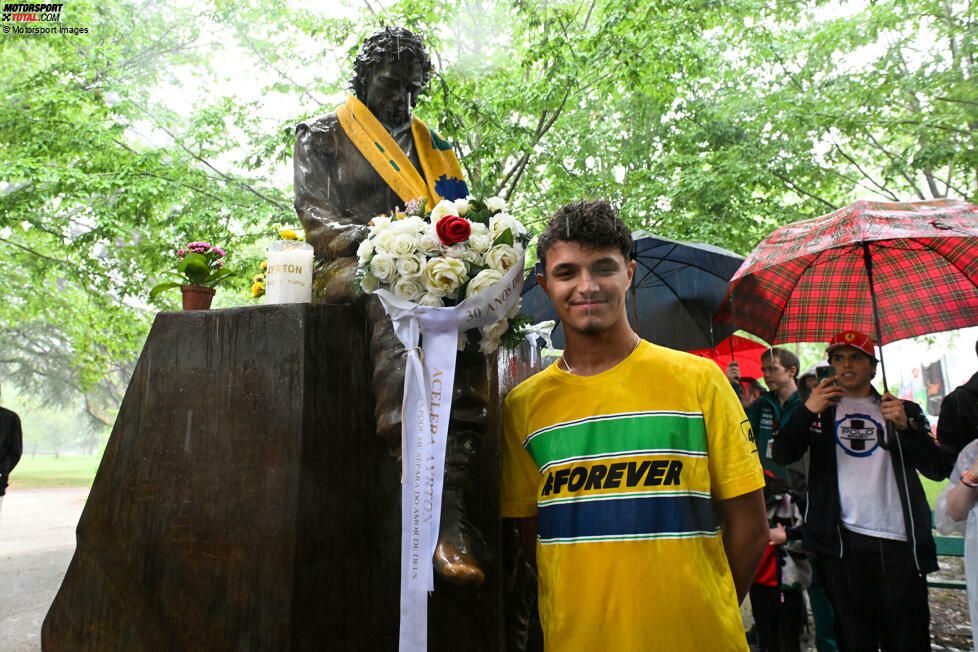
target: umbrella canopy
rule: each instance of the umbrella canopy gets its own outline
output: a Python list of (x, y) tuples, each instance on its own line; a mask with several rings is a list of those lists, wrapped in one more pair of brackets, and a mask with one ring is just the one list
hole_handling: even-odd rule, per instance
[(849, 328), (875, 334), (880, 345), (913, 336), (977, 325), (978, 313), (978, 208), (962, 201), (938, 200), (906, 203), (859, 201), (826, 215), (780, 227), (756, 247), (732, 279), (727, 297), (716, 318), (718, 323), (733, 325), (772, 343), (827, 340), (833, 334)]
[[(638, 231), (633, 234), (635, 241), (634, 253), (637, 264), (632, 286), (626, 298), (629, 318), (639, 335), (654, 343), (683, 351), (709, 348), (733, 333), (735, 327), (728, 325), (714, 325), (712, 318), (724, 298), (730, 279), (744, 260), (741, 256), (721, 248), (700, 243), (680, 242)], [(524, 284), (521, 312), (530, 315), (534, 321), (558, 320), (553, 336), (554, 347), (564, 347), (563, 330), (552, 304), (536, 281), (536, 274), (543, 271), (538, 262)]]
[(732, 335), (712, 348), (689, 351), (689, 353), (714, 360), (724, 371), (730, 362), (736, 361), (742, 377), (751, 377), (758, 380), (763, 378), (760, 358), (761, 354), (768, 350), (768, 346), (750, 339), (736, 335)]

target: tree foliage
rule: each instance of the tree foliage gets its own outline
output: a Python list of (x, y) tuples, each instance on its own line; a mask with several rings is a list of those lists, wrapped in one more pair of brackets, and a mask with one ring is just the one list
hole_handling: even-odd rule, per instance
[[(678, 239), (710, 242), (745, 254), (776, 225), (817, 215), (860, 198), (907, 200), (946, 196), (974, 200), (978, 194), (978, 86), (974, 83), (976, 18), (972, 5), (948, 0), (882, 0), (864, 5), (786, 0), (670, 3), (629, 0), (407, 0), (350, 4), (323, 13), (255, 0), (221, 1), (206, 9), (136, 0), (66, 4), (63, 23), (90, 28), (85, 36), (7, 36), (0, 41), (0, 267), (6, 280), (0, 314), (0, 365), (24, 387), (53, 401), (80, 390), (116, 403), (156, 308), (175, 308), (176, 294), (148, 306), (147, 291), (172, 262), (174, 248), (192, 239), (215, 240), (231, 253), (230, 265), (243, 269), (236, 288), (218, 293), (218, 306), (243, 303), (258, 243), (275, 223), (294, 223), (289, 171), (295, 122), (330, 111), (342, 99), (361, 38), (385, 24), (404, 25), (425, 37), (434, 60), (433, 79), (416, 112), (453, 143), (475, 194), (502, 194), (536, 230), (560, 204), (592, 196), (610, 198), (630, 225)], [(93, 397), (91, 413), (111, 418)]]

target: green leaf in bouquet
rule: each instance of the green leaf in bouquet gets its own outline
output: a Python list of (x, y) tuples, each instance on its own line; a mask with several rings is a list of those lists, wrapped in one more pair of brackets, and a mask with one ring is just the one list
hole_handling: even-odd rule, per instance
[(483, 206), (477, 209), (471, 207), (466, 216), (472, 223), (479, 223), (488, 226), (490, 217), (491, 216), (488, 210)]
[(500, 244), (504, 244), (512, 246), (514, 241), (513, 236), (511, 229), (507, 229), (503, 232), (493, 241), (492, 246), (495, 246)]
[(465, 265), (466, 265), (467, 273), (470, 278), (473, 278), (481, 272), (488, 268), (487, 266), (479, 265), (468, 261), (464, 261)]
[(187, 277), (191, 284), (199, 284), (207, 279), (210, 272), (207, 260), (205, 256), (196, 252), (188, 253), (178, 266), (177, 271)]

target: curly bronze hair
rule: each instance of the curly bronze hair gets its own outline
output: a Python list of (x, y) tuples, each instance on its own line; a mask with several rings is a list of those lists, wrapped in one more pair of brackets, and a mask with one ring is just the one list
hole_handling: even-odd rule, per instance
[(350, 82), (350, 89), (356, 97), (362, 97), (366, 84), (366, 79), (376, 65), (389, 59), (409, 56), (419, 61), (422, 67), (422, 81), (426, 86), (430, 79), (431, 71), (431, 60), (420, 37), (409, 30), (399, 27), (384, 27), (366, 38), (354, 62), (354, 74)]
[(549, 248), (557, 242), (575, 242), (588, 248), (615, 248), (619, 250), (626, 261), (631, 259), (634, 245), (630, 230), (618, 216), (614, 208), (604, 200), (585, 200), (568, 204), (557, 210), (549, 220), (545, 229), (537, 239), (537, 255), (546, 274), (546, 255)]

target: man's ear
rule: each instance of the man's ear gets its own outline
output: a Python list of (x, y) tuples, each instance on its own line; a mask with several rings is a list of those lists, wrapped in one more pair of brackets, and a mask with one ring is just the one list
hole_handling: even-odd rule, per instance
[(536, 278), (538, 283), (542, 288), (547, 296), (550, 297), (546, 282), (546, 278), (544, 274), (537, 273)]
[(626, 267), (627, 269), (627, 273), (628, 285), (631, 286), (633, 279), (637, 263), (635, 260), (629, 260)]

